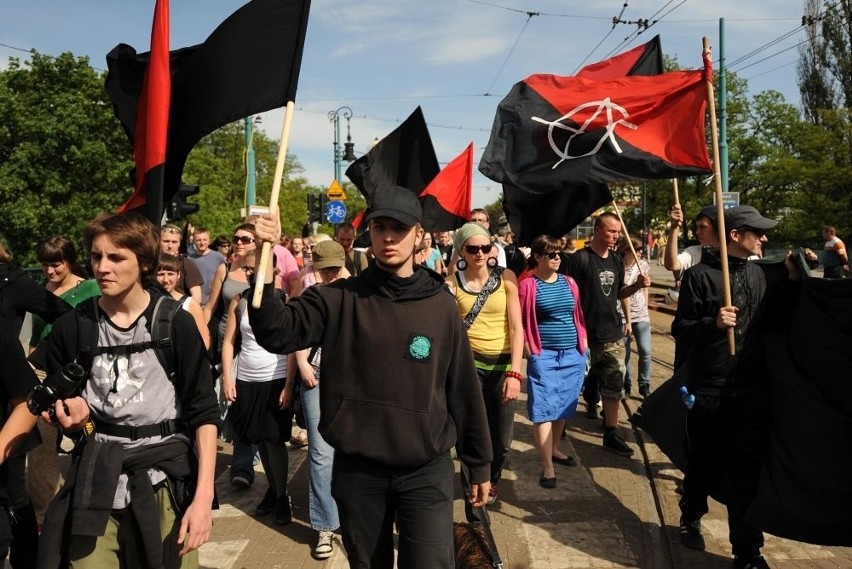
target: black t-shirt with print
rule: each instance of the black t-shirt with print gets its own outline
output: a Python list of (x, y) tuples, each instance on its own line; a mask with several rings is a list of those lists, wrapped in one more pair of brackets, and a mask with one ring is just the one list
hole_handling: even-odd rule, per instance
[(623, 328), (618, 311), (618, 295), (624, 281), (624, 268), (621, 256), (611, 251), (606, 258), (602, 258), (589, 247), (585, 247), (568, 258), (568, 274), (578, 283), (589, 342), (596, 343), (613, 342), (623, 338)]

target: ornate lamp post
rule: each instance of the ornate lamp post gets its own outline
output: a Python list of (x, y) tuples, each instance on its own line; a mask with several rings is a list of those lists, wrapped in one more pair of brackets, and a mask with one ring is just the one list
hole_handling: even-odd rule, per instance
[[(350, 120), (352, 116), (352, 110), (347, 106), (342, 106), (337, 109), (329, 112), (328, 115), (329, 121), (333, 123), (334, 127), (334, 140), (333, 144), (334, 152), (334, 179), (339, 181), (342, 176), (342, 161), (351, 162), (357, 158), (354, 154), (354, 144), (351, 139), (350, 130)], [(343, 145), (343, 152), (341, 156), (340, 121), (341, 116), (346, 120), (347, 130), (347, 134), (346, 141)]]

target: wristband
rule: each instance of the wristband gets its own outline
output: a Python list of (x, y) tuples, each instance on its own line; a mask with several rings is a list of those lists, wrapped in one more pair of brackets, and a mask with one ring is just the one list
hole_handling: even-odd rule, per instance
[(509, 378), (513, 378), (521, 382), (525, 379), (523, 377), (520, 373), (513, 370), (508, 370), (505, 372), (505, 376)]

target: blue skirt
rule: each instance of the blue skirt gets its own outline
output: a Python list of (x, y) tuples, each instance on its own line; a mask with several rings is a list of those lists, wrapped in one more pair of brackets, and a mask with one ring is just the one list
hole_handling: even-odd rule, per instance
[(528, 383), (527, 388), (529, 417), (533, 424), (572, 418), (575, 414), (580, 391), (583, 383), (586, 364), (586, 357), (575, 348), (560, 350), (551, 350), (543, 349), (539, 355), (529, 355), (527, 367)]

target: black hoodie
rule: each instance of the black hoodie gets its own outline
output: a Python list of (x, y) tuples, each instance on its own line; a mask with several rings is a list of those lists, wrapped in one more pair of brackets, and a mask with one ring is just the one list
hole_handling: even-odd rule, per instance
[(394, 466), (416, 466), (425, 464), (455, 446), (459, 457), (470, 469), (472, 483), (489, 481), (492, 453), (483, 400), (469, 342), (452, 296), (446, 292), (441, 275), (423, 267), (416, 267), (413, 276), (404, 279), (372, 266), (358, 276), (311, 288), (285, 305), (274, 301), (272, 287), (265, 287), (260, 309), (249, 308), (250, 322), (259, 344), (270, 352), (287, 353), (319, 344), (322, 348), (320, 401), (321, 405), (320, 434), (337, 451)]
[(686, 271), (681, 286), (676, 315), (672, 325), (672, 334), (676, 341), (675, 369), (682, 364), (688, 365), (687, 384), (690, 392), (714, 396), (737, 396), (759, 388), (754, 372), (756, 366), (760, 365), (759, 342), (752, 341), (754, 323), (763, 310), (767, 285), (764, 272), (755, 262), (730, 256), (728, 262), (732, 304), (738, 308), (736, 328), (734, 328), (736, 355), (729, 354), (727, 329), (719, 329), (715, 323), (720, 309), (724, 305), (721, 264), (718, 250), (704, 247), (701, 262)]

